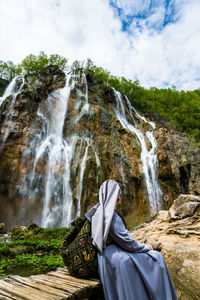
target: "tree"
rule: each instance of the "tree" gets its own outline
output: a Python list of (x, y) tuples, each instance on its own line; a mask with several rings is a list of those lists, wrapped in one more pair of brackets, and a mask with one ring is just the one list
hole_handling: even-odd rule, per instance
[(45, 68), (50, 65), (56, 65), (62, 70), (64, 70), (66, 67), (67, 63), (67, 59), (57, 54), (51, 54), (49, 58), (48, 57), (43, 51), (41, 51), (38, 56), (31, 54), (26, 57), (22, 62), (20, 65), (22, 69), (23, 74), (33, 74), (37, 75)]
[(6, 62), (0, 61), (0, 78), (10, 81), (17, 75), (19, 75), (21, 72), (21, 67), (18, 65), (16, 65), (11, 61)]

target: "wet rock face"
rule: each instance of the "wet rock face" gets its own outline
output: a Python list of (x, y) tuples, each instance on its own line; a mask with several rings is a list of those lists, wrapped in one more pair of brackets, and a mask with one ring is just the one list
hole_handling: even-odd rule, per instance
[[(78, 206), (78, 198), (80, 194), (79, 185), (80, 172), (85, 151), (88, 145), (87, 140), (92, 140), (92, 144), (88, 149), (83, 180), (83, 188), (81, 198), (81, 211), (83, 215), (90, 207), (98, 202), (98, 189), (105, 179), (114, 179), (120, 183), (123, 193), (121, 211), (125, 217), (127, 223), (130, 228), (144, 221), (150, 215), (146, 189), (142, 171), (142, 165), (140, 157), (141, 149), (138, 139), (128, 129), (124, 128), (116, 117), (115, 110), (116, 105), (114, 92), (111, 88), (104, 86), (93, 77), (92, 72), (86, 73), (88, 88), (88, 100), (90, 107), (89, 112), (81, 115), (84, 99), (83, 95), (86, 89), (84, 82), (77, 82), (69, 97), (68, 104), (68, 110), (64, 121), (63, 136), (66, 140), (75, 134), (79, 137), (73, 152), (73, 157), (71, 165), (70, 183), (73, 200), (73, 216)], [(38, 223), (38, 215), (42, 215), (43, 203), (42, 196), (44, 192), (45, 176), (47, 175), (46, 156), (42, 158), (36, 168), (36, 176), (40, 185), (31, 185), (32, 190), (38, 189), (37, 197), (33, 201), (32, 194), (27, 195), (27, 199), (21, 197), (21, 190), (30, 183), (30, 178), (26, 176), (35, 159), (31, 153), (32, 141), (43, 133), (43, 127), (42, 119), (37, 113), (39, 105), (46, 113), (50, 119), (53, 113), (47, 105), (47, 97), (54, 91), (64, 87), (66, 82), (66, 77), (64, 73), (54, 66), (50, 66), (38, 76), (27, 74), (22, 90), (16, 97), (12, 113), (8, 112), (12, 102), (12, 97), (8, 97), (3, 103), (0, 109), (0, 140), (1, 145), (7, 131), (7, 137), (0, 149), (1, 153), (0, 164), (0, 220), (10, 227), (17, 224), (26, 225), (32, 222)], [(199, 194), (198, 182), (199, 178), (199, 155), (197, 150), (191, 149), (189, 143), (176, 133), (158, 125), (158, 129), (154, 132), (158, 143), (159, 173), (158, 179), (166, 197), (166, 208), (170, 207), (177, 195), (183, 192)], [(64, 167), (60, 164), (57, 171), (58, 178), (64, 173)], [(148, 131), (148, 124), (139, 124), (142, 132)], [(24, 154), (29, 153), (28, 160), (24, 160)], [(188, 143), (186, 147), (182, 147), (182, 143)], [(53, 206), (53, 199), (48, 205)], [(56, 107), (56, 99), (52, 107)], [(79, 99), (80, 107), (76, 105)]]
[(200, 283), (199, 279), (200, 275), (200, 202), (200, 196), (186, 195), (181, 194), (174, 202), (169, 211), (160, 211), (155, 219), (149, 223), (145, 223), (137, 227), (131, 234), (138, 241), (153, 245), (154, 249), (161, 251), (165, 258), (169, 271), (179, 299), (184, 300), (192, 299), (197, 300), (199, 299), (200, 291)]
[(189, 194), (200, 195), (200, 184), (199, 186), (200, 178), (200, 153), (199, 148), (193, 146), (183, 135), (176, 132), (170, 129), (159, 127), (155, 132), (155, 134), (158, 144), (159, 175), (161, 186), (163, 191), (166, 196), (166, 206), (169, 207), (172, 205), (173, 201), (180, 193)]
[[(41, 131), (41, 121), (37, 115), (38, 106), (40, 102), (45, 101), (49, 94), (54, 90), (65, 86), (65, 74), (56, 67), (52, 66), (48, 66), (40, 76), (30, 75), (26, 76), (23, 89), (16, 97), (13, 107), (11, 109), (13, 97), (11, 96), (7, 97), (0, 108), (0, 179), (0, 220), (2, 220), (10, 227), (20, 223), (18, 216), (19, 209), (21, 208), (21, 200), (19, 194), (20, 187), (24, 184), (23, 178), (29, 166), (24, 165), (22, 161), (23, 154), (27, 151), (31, 141), (36, 134)], [(30, 159), (29, 164), (34, 163)], [(6, 135), (6, 140), (4, 140)]]
[(0, 78), (0, 98), (2, 96), (5, 90), (9, 83), (7, 80)]

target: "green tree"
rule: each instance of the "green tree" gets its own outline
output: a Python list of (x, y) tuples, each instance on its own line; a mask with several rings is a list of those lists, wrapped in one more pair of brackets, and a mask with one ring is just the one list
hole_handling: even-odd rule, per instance
[(0, 63), (0, 78), (3, 79), (10, 81), (15, 77), (15, 76), (20, 74), (22, 70), (20, 66), (19, 65), (15, 65), (12, 61), (4, 62), (1, 60)]
[(67, 64), (67, 59), (57, 54), (51, 54), (49, 58), (48, 57), (45, 53), (41, 51), (38, 56), (37, 56), (33, 54), (28, 55), (22, 62), (20, 66), (21, 66), (23, 74), (33, 74), (37, 75), (38, 74), (45, 68), (50, 65), (55, 65), (59, 66), (60, 69), (63, 70), (66, 68)]

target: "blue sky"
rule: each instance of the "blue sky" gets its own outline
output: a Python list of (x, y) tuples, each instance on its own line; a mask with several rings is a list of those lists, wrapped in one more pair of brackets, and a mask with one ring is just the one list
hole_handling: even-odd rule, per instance
[(76, 59), (83, 60), (89, 57), (98, 65), (108, 69), (115, 75), (124, 76), (133, 80), (139, 79), (142, 86), (149, 87), (153, 86), (160, 87), (167, 87), (173, 84), (179, 89), (190, 90), (200, 87), (200, 57), (199, 53), (200, 43), (200, 0), (195, 0), (83, 0), (0, 0), (1, 17), (0, 22), (0, 60), (11, 60), (17, 63), (30, 53), (38, 54), (42, 50), (48, 54), (57, 53), (66, 57), (71, 61)]
[[(128, 32), (132, 35), (132, 25), (142, 30), (144, 27), (144, 25), (153, 31), (160, 31), (166, 26), (172, 23), (178, 22), (181, 15), (181, 8), (185, 1), (166, 0), (156, 0), (134, 1), (114, 0), (110, 0), (110, 5), (113, 9), (116, 17), (120, 18), (122, 25), (122, 30)], [(156, 19), (151, 17), (157, 15)]]

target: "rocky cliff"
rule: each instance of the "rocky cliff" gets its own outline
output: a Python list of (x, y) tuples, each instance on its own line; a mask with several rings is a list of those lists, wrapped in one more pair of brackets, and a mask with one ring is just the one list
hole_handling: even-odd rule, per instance
[[(116, 94), (112, 89), (97, 81), (91, 72), (77, 71), (70, 77), (54, 66), (50, 66), (38, 76), (31, 75), (17, 79), (13, 90), (14, 96), (10, 95), (3, 102), (0, 109), (0, 139), (1, 143), (0, 174), (0, 221), (7, 223), (8, 227), (17, 224), (26, 225), (32, 221), (44, 226), (50, 226), (52, 218), (57, 219), (53, 226), (62, 226), (61, 216), (64, 212), (60, 207), (64, 207), (71, 211), (69, 219), (75, 217), (78, 212), (84, 213), (90, 207), (98, 202), (98, 189), (102, 182), (109, 178), (119, 181), (123, 191), (122, 211), (130, 228), (142, 222), (150, 215), (151, 208), (148, 199), (141, 158), (141, 145), (137, 137), (130, 129), (123, 126), (116, 114)], [(181, 193), (200, 195), (199, 182), (200, 155), (198, 149), (193, 148), (185, 138), (172, 130), (157, 124), (155, 131), (150, 125), (150, 119), (144, 120), (135, 115), (135, 120), (137, 127), (144, 135), (148, 151), (150, 152), (152, 144), (145, 134), (149, 131), (153, 131), (158, 145), (158, 176), (157, 180), (163, 192), (161, 203), (161, 208), (169, 208), (177, 196)], [(57, 110), (62, 115), (58, 104), (62, 95), (62, 90), (66, 85), (67, 80), (69, 96), (66, 103), (67, 107), (62, 126), (62, 140), (55, 140), (55, 130), (50, 129), (54, 123), (58, 124), (53, 113)], [(125, 104), (125, 112), (130, 122), (130, 108)], [(42, 218), (50, 218), (47, 223), (41, 223)], [(71, 200), (68, 204), (63, 202), (68, 196)], [(127, 99), (123, 98), (124, 104)]]
[(137, 227), (131, 235), (140, 242), (144, 242), (153, 245), (154, 249), (160, 251), (164, 256), (178, 296), (178, 299), (183, 300), (193, 299), (194, 300), (198, 300), (200, 293), (200, 283), (199, 279), (200, 275), (200, 197), (191, 195), (180, 194), (178, 198), (174, 202), (169, 211), (160, 211), (155, 219), (149, 223), (145, 223)]

